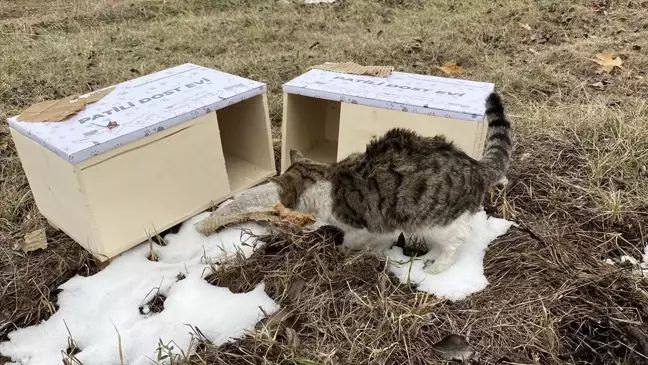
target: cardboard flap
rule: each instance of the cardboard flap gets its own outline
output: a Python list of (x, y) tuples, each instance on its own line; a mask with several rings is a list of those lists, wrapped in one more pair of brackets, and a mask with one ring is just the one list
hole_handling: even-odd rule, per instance
[(364, 75), (380, 77), (386, 77), (392, 74), (393, 68), (392, 66), (364, 66), (353, 62), (337, 63), (332, 63), (328, 62), (323, 64), (310, 67), (309, 69), (316, 69), (329, 71), (333, 72), (351, 74), (360, 75)]
[(89, 104), (97, 102), (109, 94), (115, 88), (112, 87), (91, 93), (84, 97), (79, 97), (73, 96), (58, 100), (41, 102), (31, 106), (18, 116), (16, 120), (23, 122), (60, 122), (65, 120), (83, 110)]

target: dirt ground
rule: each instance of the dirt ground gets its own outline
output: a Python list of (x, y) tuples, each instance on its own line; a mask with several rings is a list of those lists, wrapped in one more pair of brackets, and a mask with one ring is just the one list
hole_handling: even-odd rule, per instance
[[(4, 0), (0, 6), (0, 342), (16, 327), (29, 326), (47, 318), (56, 310), (57, 286), (76, 274), (90, 275), (98, 270), (94, 261), (65, 235), (48, 227), (49, 248), (25, 254), (12, 248), (24, 234), (48, 225), (38, 213), (8, 132), (6, 119), (35, 102), (93, 90), (181, 63), (192, 62), (268, 83), (275, 144), (280, 142), (281, 85), (313, 65), (327, 61), (393, 65), (399, 71), (444, 75), (436, 66), (455, 61), (464, 70), (456, 77), (494, 82), (507, 105), (515, 133), (514, 161), (506, 191), (493, 191), (486, 208), (492, 215), (513, 220), (521, 226), (496, 241), (486, 253), (485, 270), (490, 286), (467, 300), (455, 303), (421, 294), (385, 275), (383, 263), (351, 256), (333, 248), (330, 237), (280, 231), (273, 233), (272, 246), (245, 262), (233, 263), (210, 277), (208, 281), (242, 292), (264, 279), (270, 295), (289, 310), (276, 336), (260, 331), (220, 348), (205, 343), (191, 359), (178, 358), (176, 363), (259, 364), (443, 364), (432, 345), (450, 333), (462, 334), (479, 354), (475, 364), (647, 364), (648, 356), (648, 280), (630, 266), (603, 262), (626, 255), (640, 259), (647, 244), (648, 220), (648, 1), (474, 0), (338, 0), (333, 4), (305, 5), (301, 1), (223, 0), (116, 1), (69, 1)], [(606, 73), (594, 60), (600, 52), (610, 52), (623, 63)]]

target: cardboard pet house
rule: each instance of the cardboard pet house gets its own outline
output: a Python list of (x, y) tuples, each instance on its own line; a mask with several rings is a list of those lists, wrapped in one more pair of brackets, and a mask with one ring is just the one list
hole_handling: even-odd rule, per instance
[[(119, 84), (98, 101), (86, 105), (84, 109), (60, 122), (36, 122), (28, 113), (8, 120), (12, 136), (39, 210), (52, 225), (62, 230), (102, 261), (111, 258), (225, 199), (262, 181), (275, 173), (265, 84), (191, 64), (186, 64)], [(49, 114), (58, 112), (50, 104)]]
[(339, 161), (353, 152), (364, 152), (367, 142), (394, 127), (408, 128), (427, 136), (442, 134), (475, 159), (482, 156), (487, 129), (485, 118), (485, 101), (489, 93), (495, 89), (493, 84), (397, 72), (385, 77), (367, 76), (313, 69), (283, 85), (284, 101), (282, 136), (282, 171), (286, 170), (290, 164), (288, 151), (292, 148), (300, 150), (306, 157), (329, 163)]

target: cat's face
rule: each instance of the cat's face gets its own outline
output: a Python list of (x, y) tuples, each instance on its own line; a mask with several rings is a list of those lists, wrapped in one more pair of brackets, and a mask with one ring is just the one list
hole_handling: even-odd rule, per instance
[(272, 182), (276, 183), (279, 187), (281, 204), (289, 208), (294, 209), (300, 201), (304, 192), (310, 187), (326, 179), (328, 171), (330, 165), (306, 158), (300, 151), (291, 149), (290, 152), (290, 159), (291, 165), (282, 174), (268, 179)]

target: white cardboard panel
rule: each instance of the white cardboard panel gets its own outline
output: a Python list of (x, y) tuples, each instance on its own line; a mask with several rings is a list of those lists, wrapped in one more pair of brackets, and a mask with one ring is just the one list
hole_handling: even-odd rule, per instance
[(225, 171), (225, 162), (220, 143), (220, 135), (216, 112), (211, 112), (188, 123), (171, 129), (159, 139), (116, 155), (97, 164), (79, 170), (79, 174), (86, 200), (95, 224), (98, 240), (101, 244), (96, 253), (103, 255), (107, 258), (113, 257), (171, 226), (196, 214), (229, 194), (230, 189)]
[[(200, 116), (264, 93), (267, 88), (265, 84), (193, 64), (185, 64), (121, 83), (108, 96), (97, 102), (89, 105), (83, 111), (63, 122), (49, 123), (39, 123), (19, 122), (16, 117), (8, 119), (12, 128), (68, 161), (72, 163), (76, 163), (174, 126), (181, 124)], [(120, 125), (112, 129), (105, 127), (112, 120)]]
[(412, 113), (471, 121), (482, 123), (484, 119), (486, 97), (494, 90), (494, 84), (488, 83), (396, 72), (385, 78), (380, 77), (344, 74), (328, 71), (313, 69), (290, 81), (283, 86), (283, 90), (287, 93), (368, 106), (379, 108), (404, 111)]

